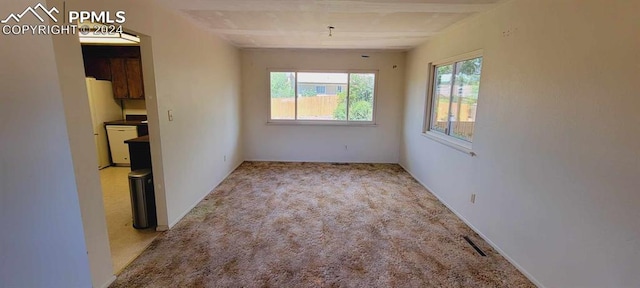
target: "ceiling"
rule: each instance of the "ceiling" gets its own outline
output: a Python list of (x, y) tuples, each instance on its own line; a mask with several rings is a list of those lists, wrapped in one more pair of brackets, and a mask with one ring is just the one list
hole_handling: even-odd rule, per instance
[[(241, 48), (306, 48), (329, 49), (408, 49), (419, 45), (449, 26), (476, 13), (488, 10), (504, 0), (356, 0), (349, 1), (341, 0), (159, 0), (169, 7), (180, 11), (200, 25)], [(328, 26), (335, 27), (330, 38)]]

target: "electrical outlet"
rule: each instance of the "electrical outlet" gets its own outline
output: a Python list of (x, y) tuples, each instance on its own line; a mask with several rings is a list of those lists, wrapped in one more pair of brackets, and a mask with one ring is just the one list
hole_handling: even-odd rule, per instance
[(173, 112), (172, 110), (168, 110), (168, 121), (173, 121)]
[(226, 162), (226, 158), (227, 158), (225, 154), (224, 156), (223, 159), (224, 157), (224, 162)]
[(470, 198), (471, 202), (471, 203), (475, 203), (476, 195), (477, 194), (471, 194), (471, 200)]
[(347, 150), (348, 152), (348, 146), (346, 145), (344, 147), (346, 152)]

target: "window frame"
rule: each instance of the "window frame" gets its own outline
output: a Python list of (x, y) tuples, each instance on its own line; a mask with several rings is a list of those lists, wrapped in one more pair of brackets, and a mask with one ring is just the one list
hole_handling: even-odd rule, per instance
[[(274, 68), (267, 68), (266, 75), (267, 83), (266, 87), (268, 104), (267, 119), (266, 123), (270, 125), (304, 125), (327, 126), (377, 126), (376, 117), (377, 108), (379, 70), (365, 69), (322, 70)], [(347, 74), (347, 82), (346, 89), (347, 97), (346, 110), (347, 116), (346, 120), (304, 120), (298, 119), (298, 98), (297, 94), (298, 86), (298, 73), (343, 73)], [(374, 89), (372, 113), (372, 121), (361, 121), (349, 120), (349, 90), (351, 74), (374, 74)], [(295, 108), (294, 119), (271, 119), (271, 72), (288, 72), (295, 73), (294, 94)]]
[[(455, 63), (482, 57), (483, 59), (483, 68), (484, 66), (484, 62), (483, 49), (476, 50), (437, 61), (435, 61), (428, 63), (428, 73), (427, 90), (425, 102), (425, 110), (422, 131), (422, 135), (435, 141), (448, 146), (472, 156), (477, 155), (472, 151), (473, 145), (473, 141), (468, 141), (431, 129), (431, 124), (434, 120), (434, 108), (435, 106), (434, 87), (436, 80), (436, 68), (439, 67), (453, 64), (455, 67)], [(482, 73), (481, 71), (480, 81), (480, 90), (482, 85)], [(455, 79), (453, 76), (451, 80), (453, 86)], [(480, 95), (478, 95), (478, 101), (480, 101)], [(476, 113), (476, 124), (478, 117)]]

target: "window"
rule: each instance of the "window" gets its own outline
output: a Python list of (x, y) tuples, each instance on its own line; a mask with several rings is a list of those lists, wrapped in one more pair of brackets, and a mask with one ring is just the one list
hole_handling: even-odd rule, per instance
[(441, 136), (445, 139), (467, 148), (471, 148), (474, 132), (483, 58), (480, 53), (476, 52), (459, 57), (453, 61), (431, 64), (431, 78), (429, 90), (429, 104), (427, 124), (427, 134), (431, 133)]
[(376, 72), (359, 72), (355, 73), (345, 72), (340, 73), (330, 72), (322, 72), (270, 71), (270, 122), (277, 122), (355, 124), (374, 124), (374, 103)]

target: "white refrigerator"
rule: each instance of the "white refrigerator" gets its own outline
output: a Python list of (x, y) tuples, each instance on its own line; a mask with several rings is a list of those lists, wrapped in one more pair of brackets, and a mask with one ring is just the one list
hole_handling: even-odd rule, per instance
[(86, 82), (88, 93), (92, 121), (93, 133), (97, 150), (98, 168), (101, 169), (110, 166), (109, 148), (106, 130), (103, 122), (122, 120), (122, 109), (118, 101), (114, 98), (111, 81), (97, 80), (94, 78), (86, 78)]

